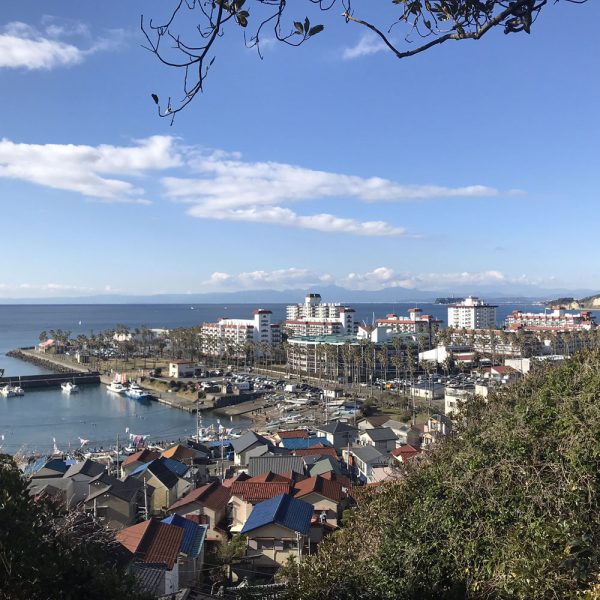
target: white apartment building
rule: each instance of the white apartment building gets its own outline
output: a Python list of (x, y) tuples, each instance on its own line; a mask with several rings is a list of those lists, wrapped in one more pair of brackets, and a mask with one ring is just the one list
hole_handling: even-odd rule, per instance
[(245, 351), (245, 347), (249, 342), (255, 345), (254, 350), (255, 356), (261, 355), (260, 343), (267, 343), (271, 345), (277, 345), (281, 343), (281, 336), (280, 325), (271, 323), (272, 315), (272, 310), (256, 309), (254, 313), (253, 319), (237, 319), (221, 318), (215, 323), (203, 323), (202, 328), (202, 344), (204, 354), (220, 356), (225, 353), (227, 349), (242, 355)]
[(554, 307), (551, 312), (537, 313), (527, 313), (517, 310), (513, 311), (506, 319), (505, 323), (507, 328), (512, 329), (524, 328), (528, 330), (573, 331), (594, 330), (597, 325), (595, 318), (589, 311), (584, 311), (577, 313), (567, 313), (563, 307)]
[(392, 313), (387, 315), (385, 319), (378, 319), (376, 323), (378, 327), (382, 327), (391, 332), (397, 333), (418, 334), (426, 334), (430, 335), (438, 330), (442, 322), (427, 314), (422, 314), (422, 310), (418, 308), (413, 308), (408, 311), (409, 315), (405, 318)]
[(496, 310), (497, 306), (491, 305), (476, 297), (469, 296), (463, 302), (448, 306), (448, 327), (456, 329), (479, 330), (492, 328), (496, 328)]
[(305, 298), (304, 303), (287, 306), (285, 326), (289, 333), (294, 336), (348, 335), (355, 335), (358, 330), (358, 325), (354, 318), (355, 310), (337, 303), (322, 303), (320, 294), (310, 293)]

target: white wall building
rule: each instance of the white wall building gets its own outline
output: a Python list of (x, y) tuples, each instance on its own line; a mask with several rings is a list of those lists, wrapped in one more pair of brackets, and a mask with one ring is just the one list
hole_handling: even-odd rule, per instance
[(202, 339), (203, 353), (220, 356), (228, 350), (240, 354), (246, 351), (243, 347), (253, 343), (255, 356), (261, 355), (260, 343), (266, 343), (272, 345), (277, 345), (281, 343), (281, 333), (279, 325), (271, 322), (272, 314), (270, 310), (259, 309), (254, 311), (254, 319), (237, 319), (221, 318), (215, 323), (203, 323), (202, 328)]
[(491, 305), (476, 297), (469, 296), (462, 302), (448, 306), (448, 327), (459, 329), (476, 330), (494, 328), (496, 327), (496, 310), (497, 306)]
[(355, 310), (337, 303), (322, 303), (320, 294), (310, 293), (305, 298), (304, 303), (287, 306), (285, 328), (294, 336), (344, 335), (352, 335), (357, 333), (358, 325), (354, 319)]
[(537, 313), (527, 313), (517, 310), (513, 311), (506, 319), (506, 327), (511, 329), (524, 328), (531, 330), (578, 331), (589, 330), (593, 330), (597, 326), (595, 318), (590, 311), (584, 311), (577, 313), (567, 313), (563, 307), (555, 307), (551, 312)]

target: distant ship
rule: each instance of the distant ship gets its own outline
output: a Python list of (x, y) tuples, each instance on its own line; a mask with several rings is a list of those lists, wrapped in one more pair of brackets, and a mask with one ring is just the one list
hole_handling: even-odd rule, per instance
[(440, 298), (436, 298), (435, 302), (433, 303), (438, 304), (447, 305), (459, 303), (464, 301), (466, 299), (462, 297), (442, 297)]

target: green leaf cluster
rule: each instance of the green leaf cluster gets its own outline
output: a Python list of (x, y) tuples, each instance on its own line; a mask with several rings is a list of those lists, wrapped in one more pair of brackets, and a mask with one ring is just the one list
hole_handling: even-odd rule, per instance
[(349, 524), (322, 544), (318, 554), (304, 561), (300, 568), (300, 582), (289, 586), (289, 598), (300, 600), (485, 598), (506, 599), (528, 599), (597, 597), (600, 562), (600, 350), (595, 349), (579, 355), (557, 367), (542, 368), (484, 402), (475, 402), (464, 415), (465, 421), (429, 459), (411, 469), (403, 480), (382, 485), (364, 494)]
[(126, 598), (133, 600), (141, 600), (147, 597), (137, 589), (135, 581), (125, 574), (120, 545), (114, 540), (113, 535), (84, 515), (73, 513), (69, 515), (62, 514), (52, 503), (41, 498), (31, 500), (27, 488), (27, 483), (10, 456), (0, 454), (0, 600), (37, 600), (58, 599), (119, 600)]

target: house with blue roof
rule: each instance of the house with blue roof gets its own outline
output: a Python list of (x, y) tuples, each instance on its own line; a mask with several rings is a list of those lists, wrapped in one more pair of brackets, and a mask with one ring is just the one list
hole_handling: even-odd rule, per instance
[(281, 494), (270, 499), (256, 504), (241, 531), (247, 538), (247, 547), (246, 558), (252, 561), (255, 568), (275, 571), (293, 556), (297, 560), (305, 553), (313, 512), (313, 507), (310, 503), (299, 500), (288, 494)]
[(321, 445), (328, 447), (332, 446), (327, 437), (323, 436), (322, 437), (302, 438), (286, 438), (281, 441), (281, 446), (291, 451), (300, 449), (304, 449), (313, 447)]
[(175, 514), (162, 520), (162, 523), (179, 527), (183, 529), (184, 533), (179, 550), (180, 554), (179, 559), (180, 566), (179, 575), (179, 580), (180, 586), (185, 587), (193, 585), (197, 580), (202, 571), (204, 560), (204, 551), (208, 526), (199, 524), (179, 515)]

